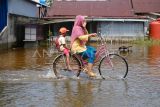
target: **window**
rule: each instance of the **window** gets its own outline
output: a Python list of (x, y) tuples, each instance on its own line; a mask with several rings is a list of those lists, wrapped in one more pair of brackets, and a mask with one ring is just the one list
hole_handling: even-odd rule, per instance
[(36, 41), (36, 27), (32, 26), (26, 26), (25, 29), (25, 41), (28, 41), (26, 40), (31, 41)]

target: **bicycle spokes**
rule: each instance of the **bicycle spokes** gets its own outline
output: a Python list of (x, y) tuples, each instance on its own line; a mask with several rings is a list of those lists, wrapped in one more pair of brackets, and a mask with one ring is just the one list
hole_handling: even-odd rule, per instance
[[(109, 54), (109, 57), (110, 61), (108, 59), (106, 56), (103, 58), (102, 59), (99, 66), (99, 71), (100, 75), (104, 76), (104, 77), (119, 78), (125, 78), (127, 76), (128, 70), (128, 65), (125, 59), (117, 54)], [(110, 63), (108, 62), (112, 62)], [(112, 67), (111, 65), (112, 64)]]
[(66, 66), (65, 59), (66, 61), (66, 55), (65, 57), (62, 53), (62, 55), (59, 55), (55, 60), (53, 64), (53, 69), (56, 76), (58, 78), (62, 76), (73, 76), (74, 75), (79, 76), (80, 72), (81, 65), (79, 61), (75, 56), (71, 55), (70, 58), (70, 64), (71, 70), (69, 70)]

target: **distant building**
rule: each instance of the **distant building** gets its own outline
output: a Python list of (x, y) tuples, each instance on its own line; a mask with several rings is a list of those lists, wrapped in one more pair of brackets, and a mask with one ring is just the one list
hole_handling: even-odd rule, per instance
[(100, 32), (101, 35), (112, 38), (127, 38), (144, 37), (146, 34), (148, 26), (148, 22), (151, 20), (146, 16), (150, 15), (145, 13), (154, 12), (160, 12), (160, 1), (158, 0), (106, 0), (55, 0), (51, 7), (48, 10), (46, 19), (51, 20), (47, 23), (53, 28), (51, 28), (54, 33), (54, 35), (57, 35), (58, 28), (61, 26), (65, 26), (69, 28), (70, 30), (71, 31), (76, 14), (77, 15), (84, 15), (88, 16), (87, 21), (88, 19), (88, 26), (89, 32)]
[(41, 18), (45, 15), (46, 10), (46, 6), (37, 1), (33, 0), (0, 0), (0, 49), (4, 49), (14, 47), (24, 46), (24, 41), (35, 41), (43, 39), (44, 37), (42, 30), (41, 24), (42, 22)]

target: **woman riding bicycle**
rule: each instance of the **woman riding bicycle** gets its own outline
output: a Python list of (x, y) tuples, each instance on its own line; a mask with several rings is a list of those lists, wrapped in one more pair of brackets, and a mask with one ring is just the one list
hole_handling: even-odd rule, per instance
[(87, 57), (88, 61), (87, 71), (86, 73), (91, 77), (95, 77), (96, 75), (97, 74), (93, 73), (92, 69), (93, 67), (93, 65), (95, 58), (96, 49), (95, 48), (90, 46), (86, 46), (87, 41), (88, 43), (89, 37), (95, 36), (98, 34), (94, 33), (88, 34), (88, 32), (86, 28), (86, 23), (87, 25), (85, 18), (85, 16), (78, 15), (77, 17), (76, 15), (76, 17), (72, 31), (71, 38), (71, 51), (82, 56), (82, 58), (86, 59)]

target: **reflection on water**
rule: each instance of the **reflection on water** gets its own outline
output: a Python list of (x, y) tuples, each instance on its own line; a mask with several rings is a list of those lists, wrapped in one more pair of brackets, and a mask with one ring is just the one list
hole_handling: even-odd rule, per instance
[[(93, 92), (92, 92), (95, 87), (92, 83), (92, 81), (83, 82), (79, 81), (73, 85), (74, 84), (68, 81), (64, 81), (63, 86), (62, 84), (63, 88), (62, 92), (58, 92), (58, 94), (56, 98), (57, 99), (56, 103), (57, 101), (57, 106), (60, 107), (64, 106), (65, 104), (66, 106), (67, 107), (76, 107), (78, 105), (79, 107), (90, 106), (91, 106), (93, 101), (94, 95), (93, 97)], [(61, 86), (57, 89), (58, 91)]]
[(151, 65), (153, 69), (153, 71), (152, 69), (149, 73), (151, 74), (149, 75), (160, 76), (160, 69), (159, 71), (160, 65), (160, 45), (153, 45), (149, 47), (148, 53), (149, 57), (148, 55), (149, 59), (148, 61), (149, 65)]
[[(6, 51), (0, 53), (0, 62), (1, 60), (0, 69), (0, 107), (107, 107), (159, 107), (160, 105), (160, 69), (160, 46), (149, 46), (151, 47), (143, 46), (136, 46), (136, 45), (132, 47), (132, 52), (128, 53), (122, 53), (127, 60), (129, 64), (129, 73), (126, 80), (121, 80), (119, 79), (115, 80), (109, 78), (105, 80), (99, 79), (90, 79), (85, 77), (78, 79), (56, 79), (53, 73), (52, 68), (52, 62), (56, 54), (49, 56), (47, 52), (48, 48), (44, 47), (27, 49), (18, 49)], [(121, 45), (108, 45), (109, 49), (116, 50)]]
[(160, 65), (160, 45), (153, 45), (151, 46), (150, 46), (148, 51), (149, 59), (149, 64), (155, 65), (153, 64)]

